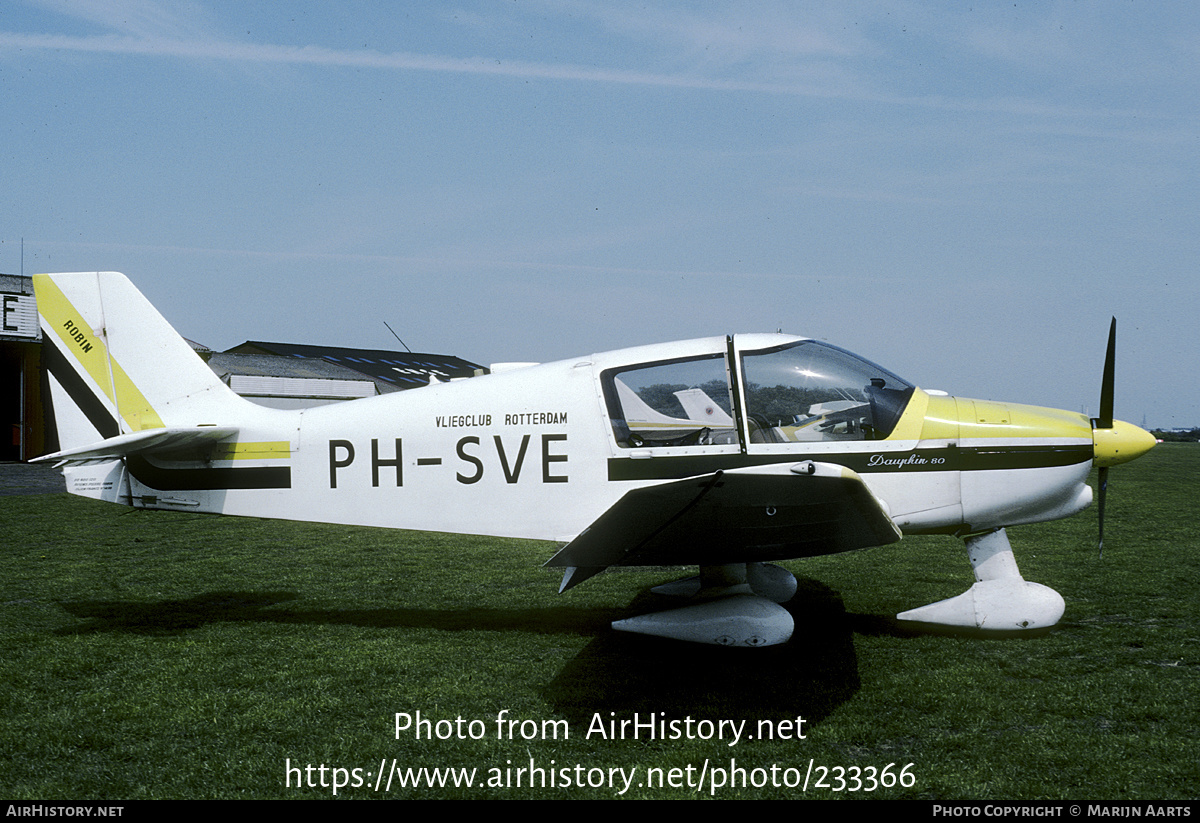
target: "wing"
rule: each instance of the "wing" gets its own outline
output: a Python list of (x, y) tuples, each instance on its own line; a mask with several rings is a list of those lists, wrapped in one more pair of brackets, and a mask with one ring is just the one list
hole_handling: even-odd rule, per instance
[(902, 536), (879, 500), (870, 491), (857, 473), (838, 465), (808, 461), (799, 464), (736, 469), (632, 490), (545, 564), (567, 568), (560, 591), (564, 591), (612, 565), (720, 565), (823, 555), (897, 542)]

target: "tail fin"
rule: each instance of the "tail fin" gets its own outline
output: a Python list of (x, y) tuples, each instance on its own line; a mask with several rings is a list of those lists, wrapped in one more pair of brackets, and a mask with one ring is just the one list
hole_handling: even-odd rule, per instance
[(708, 425), (725, 428), (734, 428), (733, 418), (713, 401), (702, 389), (692, 388), (674, 392), (689, 419), (704, 422)]
[(75, 449), (109, 438), (157, 429), (208, 425), (233, 418), (246, 402), (231, 392), (125, 276), (111, 271), (63, 274), (40, 274), (33, 277), (59, 440), (61, 450)]

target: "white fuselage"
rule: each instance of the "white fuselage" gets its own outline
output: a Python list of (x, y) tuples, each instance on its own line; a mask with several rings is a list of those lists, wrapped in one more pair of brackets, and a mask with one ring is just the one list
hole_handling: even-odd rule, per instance
[[(127, 479), (119, 462), (67, 469), (72, 491), (141, 507), (570, 541), (632, 488), (751, 465), (782, 472), (803, 459), (843, 465), (857, 472), (897, 525), (907, 533), (971, 531), (1066, 516), (1086, 507), (1091, 498), (1087, 485), (1091, 443), (1081, 414), (1073, 433), (1044, 435), (995, 430), (975, 419), (969, 427), (956, 417), (965, 401), (915, 392), (893, 436), (880, 440), (756, 442), (745, 436), (735, 442), (629, 446), (617, 442), (601, 383), (603, 373), (642, 360), (675, 358), (725, 346), (721, 338), (582, 357), (387, 395), (293, 412), (242, 405), (237, 449), (222, 456), (158, 455), (130, 460)], [(1057, 448), (1070, 456), (1049, 461), (1022, 459), (1023, 451), (1038, 457)], [(780, 335), (750, 337), (748, 347), (778, 341)]]

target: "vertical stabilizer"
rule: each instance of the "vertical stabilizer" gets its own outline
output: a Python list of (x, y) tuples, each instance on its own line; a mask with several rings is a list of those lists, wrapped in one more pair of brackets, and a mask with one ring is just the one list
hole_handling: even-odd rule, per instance
[(124, 275), (113, 272), (42, 274), (33, 277), (61, 449), (69, 449), (114, 436), (167, 427), (206, 425), (229, 419), (245, 403), (220, 380)]

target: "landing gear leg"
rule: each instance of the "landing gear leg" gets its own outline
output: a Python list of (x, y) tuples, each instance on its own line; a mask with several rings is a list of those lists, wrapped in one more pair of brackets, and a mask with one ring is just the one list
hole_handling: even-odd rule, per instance
[[(701, 567), (701, 575), (684, 578), (656, 586), (651, 590), (656, 594), (679, 597), (695, 597), (703, 591), (707, 593), (715, 591), (726, 594), (752, 593), (777, 603), (785, 603), (792, 599), (798, 588), (796, 578), (787, 570), (775, 564), (752, 562), (753, 563)], [(732, 587), (747, 584), (750, 589), (734, 591)]]

